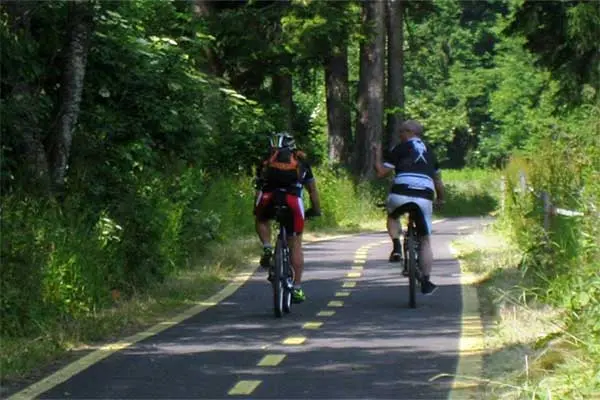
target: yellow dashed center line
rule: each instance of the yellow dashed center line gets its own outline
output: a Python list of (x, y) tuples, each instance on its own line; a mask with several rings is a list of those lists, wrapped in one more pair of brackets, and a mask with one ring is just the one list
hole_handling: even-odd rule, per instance
[(307, 322), (301, 327), (304, 329), (319, 329), (323, 324), (323, 322)]
[(342, 286), (344, 288), (354, 288), (356, 286), (356, 282), (354, 281), (347, 281), (349, 282), (344, 282)]
[(271, 366), (276, 366), (281, 363), (286, 356), (287, 355), (281, 354), (268, 354), (261, 359), (257, 365), (262, 367)]
[(361, 265), (365, 264), (366, 260), (360, 259), (362, 260), (354, 260), (354, 265)]
[(317, 314), (318, 317), (329, 317), (335, 315), (336, 312), (333, 310), (323, 310), (318, 313)]
[(294, 337), (289, 337), (283, 340), (282, 343), (285, 345), (299, 345), (303, 344), (306, 340), (306, 337), (301, 336), (298, 336)]
[(228, 395), (249, 395), (260, 385), (262, 381), (258, 380), (243, 380), (236, 383), (233, 387), (228, 393)]
[(348, 297), (350, 294), (350, 292), (344, 291), (340, 291), (342, 292), (337, 292), (335, 293), (335, 297)]
[(352, 278), (357, 278), (361, 277), (361, 273), (359, 272), (349, 272), (347, 275), (347, 277)]
[(328, 307), (343, 307), (344, 304), (343, 301), (331, 301), (328, 303)]
[(361, 271), (363, 270), (363, 266), (357, 265), (355, 265), (351, 267), (353, 271), (354, 270), (357, 271)]

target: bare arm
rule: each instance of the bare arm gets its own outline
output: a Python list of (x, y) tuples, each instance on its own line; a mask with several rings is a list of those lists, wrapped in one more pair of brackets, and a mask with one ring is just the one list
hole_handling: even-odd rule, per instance
[(387, 166), (382, 162), (381, 151), (380, 145), (374, 145), (373, 144), (372, 149), (375, 153), (375, 167), (378, 179), (379, 178), (381, 178), (387, 175), (392, 171), (395, 169)]

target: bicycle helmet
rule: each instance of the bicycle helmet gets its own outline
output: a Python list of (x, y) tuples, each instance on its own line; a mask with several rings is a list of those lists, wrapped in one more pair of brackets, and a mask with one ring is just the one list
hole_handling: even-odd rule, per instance
[(271, 148), (288, 148), (291, 150), (296, 150), (296, 145), (295, 140), (292, 135), (287, 132), (280, 132), (275, 134), (270, 138), (270, 142)]

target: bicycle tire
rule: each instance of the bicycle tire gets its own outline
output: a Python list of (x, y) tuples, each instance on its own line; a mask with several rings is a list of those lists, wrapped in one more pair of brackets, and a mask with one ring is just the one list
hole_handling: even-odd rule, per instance
[(284, 255), (284, 272), (282, 282), (284, 294), (283, 303), (283, 311), (286, 313), (290, 313), (291, 311), (293, 282), (294, 276), (293, 270), (290, 265), (289, 250), (288, 248), (285, 248)]
[(274, 274), (272, 283), (273, 285), (273, 297), (274, 305), (273, 303), (274, 314), (277, 319), (282, 317), (284, 298), (284, 290), (282, 277), (283, 273), (283, 262), (284, 252), (281, 238), (278, 238), (276, 244), (275, 251)]
[(413, 227), (409, 225), (407, 236), (408, 258), (409, 299), (409, 308), (416, 308), (416, 245)]

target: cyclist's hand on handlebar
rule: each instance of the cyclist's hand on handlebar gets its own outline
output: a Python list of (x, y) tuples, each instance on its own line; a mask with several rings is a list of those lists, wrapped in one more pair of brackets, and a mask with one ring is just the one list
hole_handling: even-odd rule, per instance
[(305, 213), (305, 219), (308, 219), (316, 217), (321, 216), (321, 212), (320, 210), (316, 210), (312, 208), (309, 208)]

